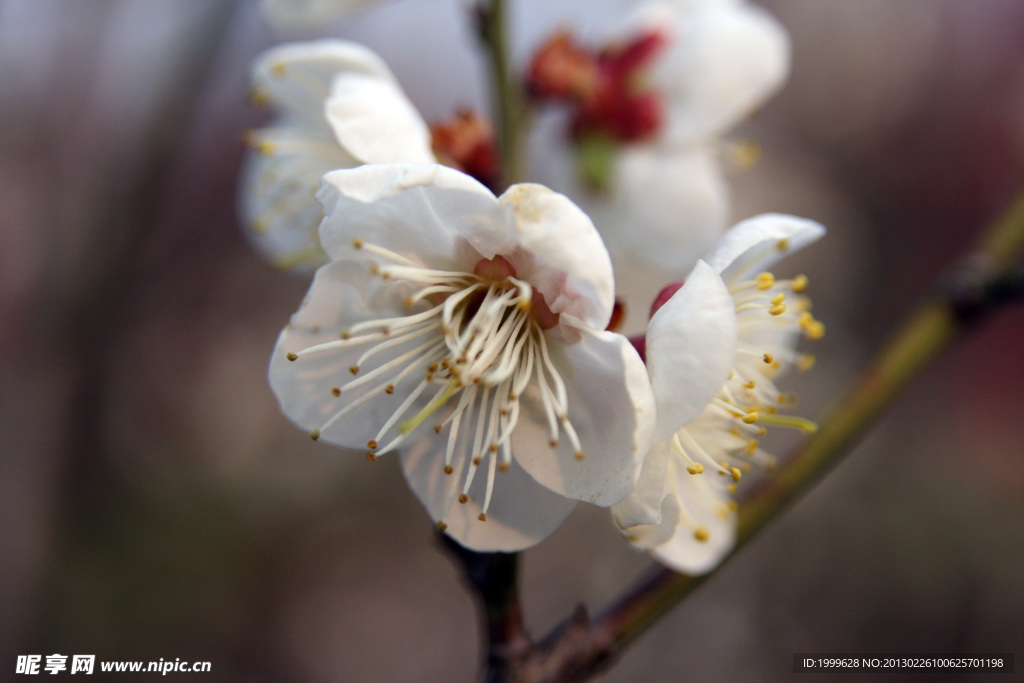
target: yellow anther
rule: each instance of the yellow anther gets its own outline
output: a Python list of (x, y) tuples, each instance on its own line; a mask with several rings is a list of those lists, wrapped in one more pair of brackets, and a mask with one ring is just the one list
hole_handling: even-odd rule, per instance
[(775, 278), (773, 274), (769, 272), (762, 272), (756, 277), (757, 283), (757, 289), (762, 290), (767, 290), (774, 286), (775, 282)]
[(558, 441), (555, 439), (551, 439), (549, 442), (549, 446), (552, 448), (556, 448), (558, 445)]
[(759, 418), (759, 413), (756, 411), (749, 412), (740, 419), (747, 424), (753, 424), (757, 422)]
[(377, 441), (372, 439), (367, 442), (367, 448), (373, 450), (377, 449), (378, 445)]
[(804, 371), (810, 370), (815, 365), (816, 357), (812, 354), (807, 353), (799, 356), (796, 363), (798, 369)]
[(339, 333), (339, 338), (343, 340), (347, 340), (351, 338), (351, 334), (348, 330), (344, 330)]
[(388, 384), (385, 388), (385, 393), (391, 395), (389, 394), (393, 394), (395, 389), (394, 385), (393, 385)]
[(376, 462), (378, 459), (376, 453), (372, 452), (368, 452), (366, 456), (366, 460), (370, 462)]
[(271, 102), (271, 98), (269, 92), (260, 88), (252, 88), (248, 94), (248, 100), (251, 106), (260, 108), (268, 106)]
[(704, 527), (698, 527), (694, 532), (694, 537), (697, 541), (702, 542), (706, 542), (710, 539), (710, 534), (708, 530)]
[(793, 292), (800, 293), (806, 290), (809, 282), (806, 275), (800, 274), (795, 277), (792, 281), (791, 287)]
[(260, 140), (255, 145), (256, 150), (261, 154), (268, 156), (273, 155), (276, 151), (276, 146), (271, 140)]
[(288, 352), (286, 355), (287, 360), (292, 362), (296, 360), (297, 360), (298, 357), (296, 353), (292, 352)]
[(354, 249), (362, 249), (364, 245), (364, 241), (359, 237), (353, 239), (352, 245)]
[(745, 448), (748, 455), (753, 455), (756, 451), (759, 445), (759, 441), (751, 439), (753, 440), (749, 440)]
[(825, 333), (825, 325), (819, 321), (815, 321), (806, 329), (806, 333), (809, 339), (813, 340), (817, 340), (823, 337)]
[(485, 513), (481, 512), (478, 517), (478, 520), (482, 522), (486, 522), (487, 518)]
[(505, 462), (502, 462), (497, 465), (497, 468), (498, 472), (508, 472), (510, 468), (509, 464)]
[(454, 471), (452, 466), (448, 465), (446, 465), (443, 470), (446, 475), (452, 475)]
[(443, 521), (439, 521), (438, 520), (437, 525), (438, 530), (443, 532), (444, 531), (448, 528), (446, 523)]
[(341, 392), (340, 388), (334, 387), (336, 388), (332, 388), (331, 393), (336, 397), (340, 396)]
[(585, 459), (585, 454), (581, 451), (577, 451), (575, 454), (575, 458), (577, 461), (581, 461)]
[(459, 504), (464, 504), (468, 503), (468, 496), (464, 493), (459, 495), (458, 500)]
[(727, 489), (730, 493), (734, 494), (737, 492), (737, 488), (735, 484), (729, 484), (727, 488)]
[(317, 441), (318, 440), (320, 436), (320, 431), (317, 429), (315, 429), (310, 432), (310, 437), (313, 441)]
[(771, 315), (776, 316), (780, 315), (786, 312), (787, 306), (783, 303), (784, 304), (779, 304), (772, 307), (769, 311)]
[(435, 434), (440, 434), (441, 430), (442, 432), (443, 426), (441, 425), (436, 425), (435, 424), (434, 429)]
[(754, 167), (760, 160), (762, 155), (760, 146), (754, 140), (742, 140), (731, 145), (730, 149), (732, 160), (740, 170), (748, 170)]
[(736, 467), (732, 467), (730, 471), (732, 477), (735, 482), (740, 481), (742, 474), (741, 470)]
[(481, 457), (477, 456), (472, 459), (472, 463), (475, 467), (480, 465), (482, 461)]
[(786, 297), (785, 293), (780, 292), (769, 301), (774, 305), (782, 304)]
[(774, 370), (778, 370), (782, 367), (780, 362), (776, 360), (771, 363), (771, 368)]
[(798, 318), (798, 322), (801, 328), (806, 330), (807, 328), (815, 322), (813, 315), (808, 311), (803, 311)]
[(773, 363), (774, 359), (774, 357), (769, 353), (765, 353), (763, 357), (763, 359), (764, 363), (769, 364)]
[(730, 511), (734, 511), (738, 510), (738, 503), (735, 501), (728, 501), (730, 502), (726, 505)]
[(359, 368), (360, 369), (358, 365), (353, 365), (351, 366), (350, 366), (349, 370), (351, 374), (355, 375), (359, 372)]
[(686, 468), (688, 472), (692, 475), (697, 475), (702, 474), (705, 470), (704, 466), (700, 463), (695, 463)]
[(270, 230), (270, 224), (265, 218), (255, 218), (250, 223), (250, 229), (254, 234), (261, 235), (267, 234)]
[(754, 380), (750, 380), (744, 384), (744, 388), (745, 387), (749, 389), (752, 389), (756, 388), (756, 384), (755, 384)]
[(782, 239), (777, 242), (776, 246), (778, 250), (783, 251), (790, 249), (790, 239)]
[(281, 61), (277, 61), (270, 65), (270, 69), (271, 74), (277, 77), (284, 77), (287, 72), (287, 66), (285, 62)]

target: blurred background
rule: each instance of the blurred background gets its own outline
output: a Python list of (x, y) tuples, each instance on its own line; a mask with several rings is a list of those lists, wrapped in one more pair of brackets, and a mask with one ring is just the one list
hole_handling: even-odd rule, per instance
[[(473, 679), (480, 657), (474, 606), (394, 461), (371, 463), (310, 439), (281, 415), (265, 380), (273, 342), (308, 287), (304, 278), (272, 270), (249, 247), (235, 217), (241, 132), (270, 118), (246, 104), (249, 62), (282, 38), (265, 25), (253, 0), (0, 0), (0, 672), (11, 678), (16, 654), (95, 654), (102, 659), (209, 660), (216, 680), (448, 681)], [(789, 680), (794, 652), (1013, 652), (1024, 656), (1024, 352), (1024, 310), (999, 312), (934, 365), (840, 467), (698, 592), (643, 637), (603, 681)], [(830, 227), (828, 238), (776, 272), (809, 273), (817, 316), (829, 325), (813, 372), (793, 378), (804, 416), (819, 416), (898, 320), (1024, 185), (1024, 3), (1001, 0), (764, 0), (792, 34), (795, 60), (789, 85), (734, 137), (758, 141), (764, 157), (753, 169), (734, 173), (736, 219), (770, 210), (813, 217)], [(450, 0), (397, 0), (320, 33), (364, 41), (383, 55), (427, 118), (488, 101), (478, 53), (461, 4)], [(605, 510), (581, 506), (560, 531), (523, 555), (522, 585), (528, 626), (539, 637), (582, 602), (595, 612), (649, 568), (649, 560), (622, 544)], [(558, 23), (596, 31), (630, 2), (526, 0), (515, 5), (516, 52), (522, 59)]]

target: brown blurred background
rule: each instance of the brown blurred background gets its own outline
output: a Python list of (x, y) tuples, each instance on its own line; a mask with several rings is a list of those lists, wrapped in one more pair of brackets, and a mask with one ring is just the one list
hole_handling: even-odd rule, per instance
[[(430, 523), (391, 460), (373, 464), (310, 440), (280, 415), (264, 374), (274, 339), (307, 288), (304, 279), (271, 270), (249, 249), (234, 214), (241, 132), (268, 119), (245, 104), (249, 61), (276, 40), (250, 0), (0, 0), (0, 673), (8, 679), (17, 654), (96, 654), (99, 659), (210, 660), (213, 680), (447, 681), (472, 679), (480, 656), (473, 608), (454, 567), (436, 546)], [(842, 466), (716, 577), (639, 641), (604, 681), (789, 680), (793, 652), (1013, 652), (1024, 657), (1024, 310), (1002, 311), (932, 367)], [(792, 33), (795, 57), (790, 85), (735, 137), (755, 139), (765, 154), (758, 167), (735, 175), (737, 218), (769, 210), (807, 215), (828, 225), (831, 234), (790, 267), (810, 274), (816, 314), (830, 325), (814, 371), (796, 379), (804, 415), (819, 415), (896, 322), (1024, 184), (1024, 3), (1006, 0), (765, 0)], [(454, 0), (400, 0), (323, 33), (363, 40), (385, 57), (429, 118), (486, 100), (471, 34)], [(528, 625), (539, 636), (582, 601), (597, 611), (650, 564), (620, 542), (605, 510), (581, 507), (554, 537), (523, 555), (523, 587)], [(515, 3), (519, 55), (583, 6), (592, 25), (629, 2)], [(966, 672), (949, 680), (989, 678)]]

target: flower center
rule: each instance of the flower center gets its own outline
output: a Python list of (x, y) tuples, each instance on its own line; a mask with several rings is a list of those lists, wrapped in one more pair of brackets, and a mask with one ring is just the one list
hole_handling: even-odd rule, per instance
[[(368, 347), (348, 370), (354, 377), (331, 391), (340, 402), (339, 410), (310, 435), (315, 440), (334, 423), (375, 399), (393, 395), (398, 404), (367, 446), (370, 461), (397, 449), (421, 424), (434, 417), (437, 436), (448, 430), (442, 470), (453, 479), (448, 488), (447, 512), (455, 501), (466, 504), (478, 470), (485, 467), (487, 480), (479, 519), (485, 522), (497, 472), (506, 471), (512, 463), (511, 437), (520, 416), (519, 396), (535, 382), (548, 424), (551, 448), (556, 447), (562, 434), (573, 444), (578, 461), (584, 459), (579, 440), (569, 419), (566, 386), (550, 355), (545, 331), (557, 324), (558, 318), (530, 283), (517, 277), (513, 264), (503, 256), (479, 260), (472, 272), (429, 269), (391, 250), (356, 239), (353, 246), (376, 257), (369, 272), (389, 283), (412, 290), (404, 300), (405, 307), (418, 310), (407, 315), (361, 322), (341, 331), (339, 339), (287, 354), (291, 362), (311, 354), (337, 351), (363, 345)], [(446, 529), (443, 515), (437, 526)]]

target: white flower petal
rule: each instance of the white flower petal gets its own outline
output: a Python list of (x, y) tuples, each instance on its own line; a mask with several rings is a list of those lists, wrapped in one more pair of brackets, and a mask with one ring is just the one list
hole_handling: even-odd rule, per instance
[(604, 329), (609, 321), (614, 304), (614, 282), (609, 255), (594, 225), (584, 212), (565, 196), (540, 185), (523, 183), (510, 187), (500, 198), (500, 204), (512, 213), (519, 242), (524, 249), (534, 255), (534, 267), (525, 269), (519, 274), (532, 282), (543, 294), (552, 312), (568, 314), (598, 329)]
[(651, 78), (664, 95), (669, 110), (668, 127), (661, 138), (674, 143), (692, 141), (721, 133), (739, 123), (749, 115), (783, 83), (789, 72), (790, 45), (787, 33), (778, 21), (762, 8), (750, 4), (735, 5), (679, 10), (672, 26), (668, 27), (671, 42), (668, 50), (653, 67)]
[(681, 511), (677, 500), (674, 496), (668, 495), (663, 498), (659, 512), (659, 521), (655, 523), (629, 526), (620, 523), (616, 508), (613, 506), (613, 517), (623, 536), (631, 545), (640, 550), (649, 550), (669, 541), (678, 531)]
[(640, 475), (633, 489), (626, 498), (612, 507), (613, 517), (618, 527), (623, 530), (637, 526), (657, 525), (663, 522), (663, 503), (668, 491), (667, 473), (670, 459), (673, 455), (671, 444), (667, 440), (654, 445), (645, 457)]
[(749, 276), (755, 275), (769, 268), (781, 258), (817, 240), (825, 234), (825, 228), (815, 221), (783, 214), (764, 214), (743, 221), (730, 229), (716, 245), (705, 260), (729, 284)]
[(658, 422), (654, 437), (656, 442), (664, 441), (700, 413), (727, 380), (735, 359), (737, 340), (737, 323), (733, 301), (724, 283), (706, 263), (700, 260), (683, 285), (655, 315), (650, 322), (646, 344), (647, 365), (657, 403)]
[(360, 73), (394, 81), (394, 77), (382, 59), (371, 50), (359, 44), (341, 40), (323, 40), (283, 44), (263, 53), (254, 64), (252, 78), (256, 92), (264, 93), (272, 105), (317, 126), (324, 126), (324, 101), (328, 97), (334, 77), (340, 72)]
[(495, 197), (486, 187), (461, 172), (435, 164), (382, 164), (332, 172), (324, 177), (317, 199), (324, 205), (327, 216), (320, 228), (320, 243), (331, 258), (347, 258), (358, 254), (352, 243), (355, 238), (384, 247), (430, 267), (472, 271), (477, 260), (515, 251), (516, 240)]
[[(676, 482), (683, 500), (684, 514), (690, 514), (690, 523), (681, 523), (676, 525), (674, 534), (669, 540), (651, 549), (651, 554), (659, 561), (677, 571), (692, 575), (702, 575), (715, 568), (735, 545), (736, 523), (736, 512), (727, 510), (729, 499), (724, 490), (715, 502), (706, 501), (708, 495), (697, 488), (707, 484), (700, 481), (699, 477), (713, 476), (709, 473), (693, 476), (683, 470), (678, 473)], [(694, 533), (694, 523), (708, 533), (707, 540), (698, 541)]]
[(514, 457), (539, 483), (565, 496), (607, 507), (621, 500), (629, 493), (638, 477), (643, 458), (650, 446), (650, 437), (655, 418), (654, 400), (643, 363), (630, 343), (622, 336), (579, 326), (579, 342), (565, 345), (549, 344), (551, 359), (566, 383), (569, 421), (579, 437), (585, 459), (579, 460), (570, 439), (562, 432), (555, 449), (550, 447), (544, 408), (537, 382), (533, 382), (521, 398), (522, 416), (512, 439)]
[[(410, 313), (402, 304), (403, 290), (386, 286), (380, 279), (369, 276), (362, 263), (335, 261), (319, 269), (303, 305), (280, 335), (271, 360), (269, 375), (271, 385), (284, 413), (294, 422), (308, 431), (320, 430), (320, 439), (343, 447), (365, 449), (369, 441), (408, 395), (421, 376), (409, 377), (391, 395), (378, 392), (378, 396), (327, 428), (323, 427), (338, 410), (364, 396), (381, 383), (367, 383), (360, 388), (335, 397), (331, 391), (354, 379), (349, 369), (369, 346), (362, 345), (299, 357), (295, 362), (286, 359), (288, 352), (298, 352), (318, 344), (338, 340), (340, 332), (359, 322)], [(373, 363), (376, 368), (409, 348), (408, 344), (378, 355)]]
[(431, 135), (428, 127), (413, 104), (409, 100), (394, 80), (364, 73), (345, 72), (335, 78), (324, 109), (327, 121), (341, 146), (362, 163), (390, 163), (394, 162), (431, 163), (436, 161), (431, 149)]
[(535, 481), (514, 463), (507, 472), (498, 472), (485, 522), (478, 519), (485, 495), (486, 472), (479, 472), (471, 485), (468, 503), (462, 504), (453, 499), (450, 486), (461, 486), (461, 482), (443, 473), (443, 458), (437, 447), (437, 442), (428, 436), (402, 453), (402, 467), (408, 482), (434, 521), (445, 520), (447, 534), (466, 547), (481, 552), (515, 552), (534, 545), (551, 534), (571, 512), (577, 502), (547, 490)]
[(605, 217), (598, 225), (611, 251), (635, 254), (658, 269), (672, 273), (677, 279), (689, 271), (727, 226), (728, 188), (716, 158), (706, 150), (676, 151), (653, 145), (630, 145), (622, 148), (618, 156), (614, 181), (605, 202), (616, 209), (615, 215)]
[(268, 152), (253, 150), (247, 155), (242, 173), (239, 203), (244, 223), (248, 226), (247, 235), (261, 253), (280, 267), (310, 272), (327, 260), (319, 245), (316, 231), (324, 213), (313, 194), (319, 186), (322, 175), (330, 170), (357, 163), (335, 144), (330, 132), (286, 120), (276, 126), (258, 131), (259, 142)]

